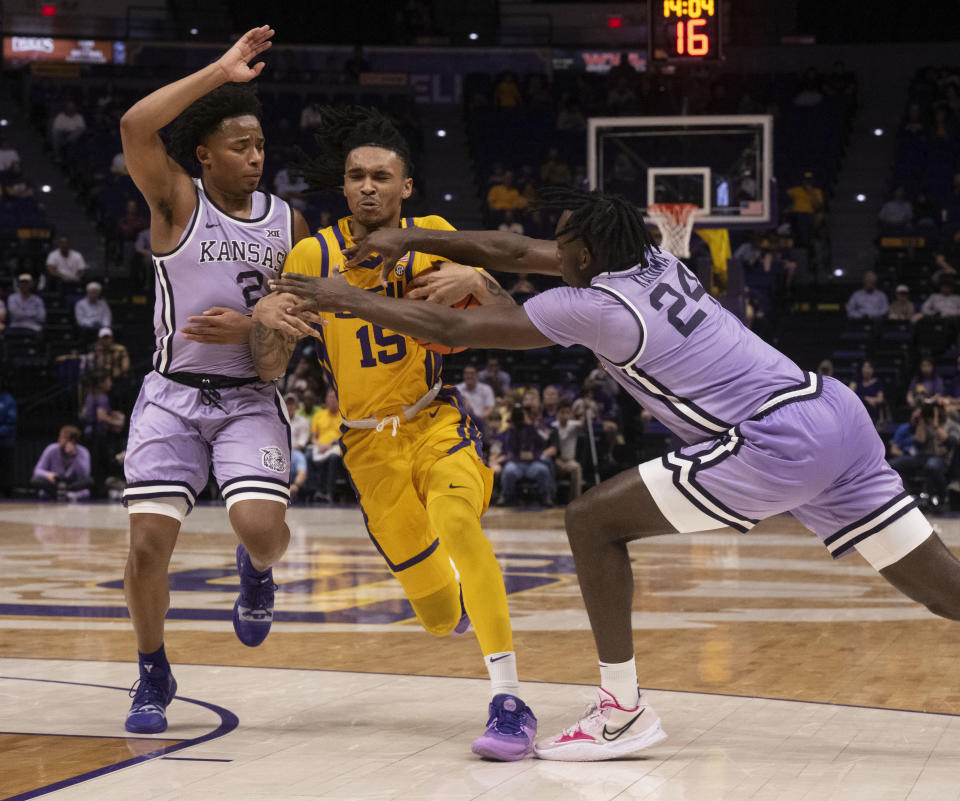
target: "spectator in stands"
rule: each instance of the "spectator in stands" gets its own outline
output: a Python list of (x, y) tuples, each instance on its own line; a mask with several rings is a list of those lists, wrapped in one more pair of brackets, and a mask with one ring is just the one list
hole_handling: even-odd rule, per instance
[(516, 77), (513, 73), (508, 71), (504, 73), (495, 86), (493, 92), (493, 101), (495, 106), (501, 108), (518, 108), (522, 103), (522, 97), (519, 85), (517, 84)]
[(297, 413), (300, 406), (300, 397), (296, 392), (288, 391), (283, 398), (291, 425), (291, 448), (305, 454), (306, 450), (310, 443), (310, 430), (311, 420), (305, 416)]
[(808, 171), (804, 173), (800, 185), (790, 188), (787, 193), (791, 200), (792, 206), (791, 211), (794, 237), (798, 245), (805, 247), (810, 246), (814, 234), (819, 231), (823, 223), (825, 207), (823, 191), (815, 185), (813, 173)]
[(832, 377), (834, 374), (834, 366), (831, 360), (825, 359), (818, 364), (817, 373), (822, 376), (828, 376)]
[[(576, 459), (578, 446), (582, 432), (582, 424), (573, 418), (571, 403), (567, 400), (558, 401), (556, 409), (556, 419), (550, 424), (553, 430), (551, 444), (557, 451), (555, 462), (557, 476), (568, 476), (570, 481), (570, 495), (567, 502), (573, 501), (582, 494), (582, 466)], [(544, 394), (545, 402), (547, 393), (545, 389)]]
[(499, 161), (495, 161), (492, 166), (491, 172), (487, 179), (487, 186), (491, 187), (502, 183), (505, 173), (505, 169), (503, 163)]
[(758, 263), (764, 254), (762, 247), (762, 234), (758, 232), (753, 232), (748, 239), (738, 246), (733, 252), (732, 257), (742, 263), (745, 267), (752, 266)]
[(516, 275), (516, 279), (508, 291), (511, 296), (518, 302), (522, 302), (537, 294), (536, 288), (526, 273), (521, 273)]
[(313, 418), (320, 407), (316, 405), (316, 395), (312, 389), (308, 389), (301, 394), (302, 402), (296, 414), (303, 417), (307, 420), (308, 424), (312, 424)]
[(310, 380), (310, 375), (312, 364), (311, 360), (308, 356), (304, 355), (298, 359), (293, 371), (287, 374), (279, 379), (279, 384), (281, 391), (296, 394), (299, 399), (308, 390), (314, 390)]
[(909, 296), (909, 287), (905, 284), (899, 284), (895, 290), (895, 298), (889, 307), (888, 318), (892, 320), (913, 322), (916, 315), (916, 309), (915, 305)]
[(941, 401), (929, 398), (913, 411), (910, 422), (916, 452), (912, 455), (897, 456), (890, 460), (891, 467), (907, 480), (918, 470), (922, 471), (926, 488), (930, 496), (930, 511), (941, 510), (947, 488), (949, 468), (957, 445), (960, 441), (960, 425), (950, 417)]
[(136, 289), (144, 289), (150, 286), (153, 276), (152, 252), (149, 226), (139, 232), (135, 241), (129, 264), (132, 286)]
[(947, 223), (953, 226), (960, 226), (960, 172), (954, 172), (951, 191), (945, 200), (942, 211), (943, 222)]
[(0, 494), (9, 497), (13, 482), (13, 469), (17, 429), (17, 405), (13, 395), (5, 388), (5, 376), (0, 371)]
[(888, 229), (903, 229), (912, 224), (914, 216), (912, 204), (906, 197), (905, 188), (899, 184), (895, 189), (892, 197), (881, 207), (878, 218), (882, 226)]
[(518, 210), (526, 207), (527, 201), (514, 185), (514, 173), (508, 170), (504, 173), (502, 183), (492, 186), (487, 195), (488, 208), (493, 211)]
[(902, 131), (909, 136), (918, 136), (924, 133), (925, 125), (922, 116), (922, 111), (919, 103), (913, 102), (908, 105), (907, 114), (905, 119), (901, 127)]
[(545, 426), (552, 426), (557, 417), (557, 413), (561, 399), (559, 389), (554, 385), (548, 385), (543, 389), (542, 398), (542, 421)]
[(889, 310), (889, 303), (885, 294), (877, 288), (877, 274), (871, 271), (864, 273), (863, 287), (852, 293), (846, 305), (847, 315), (849, 319), (879, 319), (885, 317)]
[(307, 131), (315, 130), (323, 121), (322, 110), (322, 102), (315, 98), (302, 110), (299, 124), (301, 129)]
[(303, 197), (303, 193), (307, 191), (308, 187), (301, 173), (295, 170), (291, 172), (289, 168), (284, 167), (277, 172), (274, 181), (274, 190), (275, 194), (287, 201), (291, 206), (301, 211), (306, 207), (306, 202)]
[(489, 357), (483, 370), (479, 371), (478, 376), (479, 381), (489, 385), (497, 398), (503, 397), (509, 390), (511, 386), (511, 378), (508, 372), (501, 369), (499, 360), (495, 357)]
[(927, 192), (922, 191), (917, 194), (913, 205), (914, 219), (916, 226), (925, 228), (938, 227), (940, 220), (940, 215), (938, 207)]
[(458, 390), (465, 401), (472, 419), (479, 421), (485, 420), (495, 406), (495, 398), (494, 393), (490, 385), (479, 381), (477, 367), (472, 364), (467, 364), (463, 370), (462, 382), (456, 385)]
[(637, 102), (637, 98), (634, 91), (625, 79), (621, 77), (614, 80), (613, 85), (607, 93), (606, 102), (611, 114), (615, 115), (627, 114), (634, 110)]
[(64, 157), (65, 150), (68, 146), (78, 141), (86, 131), (86, 122), (83, 116), (78, 110), (75, 102), (71, 100), (66, 103), (64, 110), (57, 114), (52, 122), (51, 131), (53, 147), (56, 158), (61, 161)]
[(546, 160), (540, 168), (539, 172), (542, 183), (549, 186), (570, 186), (572, 178), (569, 166), (560, 158), (560, 153), (558, 148), (554, 147), (549, 149)]
[(874, 368), (870, 361), (866, 360), (861, 364), (859, 377), (849, 383), (850, 389), (854, 391), (864, 404), (871, 418), (875, 423), (879, 422), (884, 415), (885, 404), (884, 387), (882, 380), (875, 375)]
[(937, 268), (931, 276), (930, 281), (935, 286), (939, 286), (941, 277), (948, 275), (952, 277), (956, 282), (957, 271), (952, 264), (948, 262), (943, 252), (936, 252), (934, 255), (934, 266)]
[(519, 479), (528, 479), (534, 482), (541, 505), (552, 506), (555, 488), (553, 476), (548, 460), (556, 456), (556, 449), (549, 445), (549, 438), (536, 428), (523, 406), (515, 405), (511, 415), (511, 426), (501, 436), (504, 460), (501, 473), (501, 492), (500, 505), (510, 505), (516, 502), (516, 489)]
[(125, 425), (126, 417), (122, 411), (112, 409), (110, 398), (110, 392), (112, 388), (112, 378), (107, 374), (101, 374), (94, 377), (89, 390), (85, 396), (84, 403), (80, 418), (84, 425), (84, 435), (89, 438), (99, 438), (121, 433)]
[(499, 231), (511, 232), (520, 235), (524, 235), (524, 226), (516, 217), (513, 209), (508, 209), (503, 212), (503, 217), (502, 221), (498, 226)]
[(613, 82), (624, 81), (628, 86), (632, 86), (636, 82), (638, 73), (635, 67), (631, 64), (628, 52), (622, 52), (616, 65), (611, 68), (608, 74), (608, 78)]
[(889, 444), (888, 460), (892, 461), (895, 457), (915, 455), (916, 451), (916, 446), (914, 442), (910, 421), (897, 425), (895, 429)]
[(818, 105), (823, 101), (823, 96), (820, 78), (815, 69), (811, 67), (805, 72), (798, 88), (798, 92), (793, 99), (793, 104), (798, 107), (810, 108)]
[(136, 200), (131, 199), (126, 202), (124, 214), (117, 222), (117, 228), (121, 241), (125, 243), (131, 243), (131, 247), (140, 232), (149, 225), (149, 221), (141, 212), (139, 204)]
[(549, 239), (553, 237), (555, 228), (547, 218), (542, 209), (535, 208), (526, 215), (526, 221), (523, 226), (527, 236), (537, 239)]
[(111, 161), (110, 168), (110, 173), (115, 176), (121, 177), (129, 175), (129, 172), (126, 165), (125, 155), (122, 150), (115, 154)]
[(85, 375), (107, 374), (114, 380), (126, 375), (130, 367), (130, 358), (126, 347), (119, 343), (114, 342), (112, 328), (104, 327), (98, 331), (98, 338), (89, 352), (84, 358), (83, 371)]
[(528, 79), (525, 96), (525, 104), (531, 108), (540, 109), (551, 109), (553, 106), (553, 97), (543, 77), (538, 74), (531, 74)]
[(528, 164), (521, 165), (520, 178), (516, 181), (516, 185), (521, 195), (527, 202), (528, 206), (536, 201), (537, 197), (537, 189), (538, 183), (536, 175), (532, 166)]
[(21, 160), (18, 151), (9, 144), (5, 136), (0, 135), (0, 173), (5, 173), (16, 163), (20, 163)]
[(960, 316), (960, 295), (955, 294), (954, 287), (955, 282), (953, 274), (945, 274), (940, 277), (939, 286), (939, 291), (930, 295), (923, 303), (921, 307), (921, 316), (928, 317), (952, 318)]
[(912, 408), (916, 408), (925, 400), (940, 400), (944, 395), (945, 391), (943, 379), (936, 372), (933, 360), (929, 358), (922, 358), (919, 364), (917, 373), (910, 382), (906, 395), (907, 404)]
[(586, 119), (579, 105), (567, 92), (561, 97), (560, 108), (556, 121), (556, 127), (558, 131), (582, 131), (586, 129)]
[(33, 276), (28, 273), (21, 273), (18, 278), (18, 290), (10, 295), (7, 301), (7, 318), (6, 337), (27, 337), (38, 338), (42, 335), (46, 317), (46, 309), (43, 300), (34, 293), (35, 285)]
[(38, 495), (41, 499), (54, 498), (60, 500), (67, 499), (72, 501), (83, 500), (89, 497), (93, 481), (90, 470), (90, 452), (83, 446), (78, 444), (80, 432), (75, 426), (67, 425), (60, 429), (58, 440), (45, 448), (34, 469), (31, 486), (38, 490)]
[(343, 69), (350, 83), (357, 84), (360, 82), (360, 75), (372, 70), (371, 63), (365, 54), (361, 45), (358, 44), (354, 46), (351, 57), (344, 64)]
[(83, 256), (69, 246), (69, 237), (62, 235), (57, 238), (57, 247), (49, 253), (46, 262), (47, 272), (52, 279), (51, 288), (62, 288), (68, 291), (72, 289), (78, 289), (82, 282), (87, 266)]
[(590, 187), (585, 165), (579, 164), (575, 166), (571, 182), (573, 188), (578, 190), (589, 191)]
[(338, 476), (342, 460), (339, 442), (342, 418), (340, 414), (337, 394), (331, 387), (326, 393), (324, 407), (316, 411), (311, 422), (311, 448), (312, 452), (311, 467), (316, 474), (317, 498), (321, 503), (329, 503), (333, 500)]
[(291, 424), (291, 460), (290, 485), (291, 503), (304, 502), (307, 498), (307, 486), (309, 478), (308, 463), (306, 456), (306, 449), (309, 445), (310, 439), (310, 422), (304, 417), (296, 413), (299, 406), (299, 396), (293, 392), (288, 392), (284, 397), (284, 401)]
[(3, 174), (2, 187), (3, 195), (8, 199), (30, 199), (35, 198), (36, 193), (33, 185), (24, 176), (21, 163), (17, 160)]
[(109, 328), (112, 323), (112, 313), (110, 307), (102, 298), (102, 286), (99, 282), (91, 281), (86, 286), (86, 295), (77, 301), (74, 307), (74, 315), (83, 344), (89, 344), (95, 341), (99, 336), (99, 331), (103, 328)]

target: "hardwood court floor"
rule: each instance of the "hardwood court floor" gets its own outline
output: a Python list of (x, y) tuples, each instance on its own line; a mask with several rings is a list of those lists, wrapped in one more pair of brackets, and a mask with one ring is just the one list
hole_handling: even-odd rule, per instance
[[(188, 518), (174, 557), (167, 646), (181, 690), (170, 710), (171, 728), (160, 738), (126, 738), (121, 726), (136, 653), (120, 585), (126, 551), (126, 515), (117, 505), (0, 505), (0, 752), (16, 769), (0, 771), (0, 797), (27, 798), (84, 773), (138, 759), (117, 772), (54, 790), (49, 798), (119, 798), (136, 785), (142, 798), (211, 798), (216, 782), (232, 787), (229, 798), (530, 798), (783, 799), (880, 798), (941, 801), (960, 797), (955, 747), (960, 729), (960, 694), (954, 678), (960, 659), (960, 629), (901, 597), (856, 554), (834, 563), (816, 539), (788, 517), (769, 521), (749, 535), (717, 533), (656, 538), (632, 546), (636, 584), (634, 623), (640, 680), (653, 694), (670, 738), (643, 758), (592, 766), (532, 762), (507, 766), (476, 761), (468, 744), (482, 729), (486, 696), (483, 667), (474, 637), (435, 639), (419, 630), (396, 582), (386, 573), (355, 509), (294, 508), (290, 512), (292, 544), (279, 570), (278, 619), (265, 645), (251, 650), (237, 643), (228, 620), (235, 596), (234, 541), (222, 507), (200, 507)], [(492, 510), (484, 521), (506, 576), (522, 680), (542, 682), (523, 691), (547, 734), (573, 722), (587, 693), (597, 679), (596, 657), (558, 512)], [(948, 546), (960, 547), (960, 521), (938, 521)], [(273, 786), (242, 789), (256, 760)], [(239, 729), (224, 731), (224, 716), (239, 715)], [(911, 713), (845, 708), (839, 704), (915, 711)]]

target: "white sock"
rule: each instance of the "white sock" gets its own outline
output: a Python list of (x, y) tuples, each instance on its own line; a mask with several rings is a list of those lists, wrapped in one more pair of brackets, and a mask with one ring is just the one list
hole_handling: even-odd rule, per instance
[(636, 707), (638, 703), (638, 682), (636, 669), (635, 658), (621, 663), (599, 663), (601, 676), (601, 687), (615, 697), (621, 707), (629, 709)]
[(513, 695), (519, 695), (519, 684), (516, 661), (516, 656), (514, 651), (494, 653), (484, 656), (484, 661), (488, 671), (491, 683), (491, 698), (502, 693)]

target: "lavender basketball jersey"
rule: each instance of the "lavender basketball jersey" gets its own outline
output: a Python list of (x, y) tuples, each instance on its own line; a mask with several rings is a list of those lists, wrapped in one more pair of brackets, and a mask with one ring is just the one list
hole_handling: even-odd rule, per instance
[(253, 193), (250, 219), (237, 218), (219, 209), (207, 195), (198, 178), (196, 211), (177, 248), (168, 254), (154, 254), (156, 293), (154, 320), (156, 340), (154, 367), (160, 373), (185, 372), (246, 377), (257, 375), (248, 345), (214, 345), (190, 342), (180, 333), (190, 316), (198, 316), (213, 306), (225, 307), (245, 314), (250, 312), (258, 299), (268, 293), (267, 280), (280, 276), (285, 258), (292, 246), (293, 230), (292, 208), (280, 198), (260, 191)]
[(589, 288), (555, 288), (526, 301), (524, 308), (534, 325), (549, 338), (563, 345), (582, 344), (594, 351), (611, 376), (664, 425), (690, 444), (720, 435), (757, 412), (773, 394), (809, 386), (809, 378), (793, 361), (761, 340), (714, 300), (685, 266), (669, 253), (650, 254), (648, 267), (597, 275)]

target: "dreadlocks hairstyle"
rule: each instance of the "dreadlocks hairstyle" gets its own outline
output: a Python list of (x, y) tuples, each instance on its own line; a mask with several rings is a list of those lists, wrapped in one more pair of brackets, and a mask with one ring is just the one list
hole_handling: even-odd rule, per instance
[(322, 121), (314, 135), (319, 151), (312, 157), (300, 150), (293, 168), (302, 174), (312, 192), (341, 192), (344, 181), (344, 168), (348, 154), (357, 147), (372, 146), (386, 149), (396, 153), (403, 163), (406, 178), (413, 174), (413, 164), (408, 144), (390, 119), (376, 109), (358, 106), (336, 107), (325, 106), (320, 109)]
[(196, 167), (196, 147), (205, 142), (208, 136), (216, 131), (224, 120), (232, 117), (251, 115), (260, 118), (262, 107), (252, 83), (226, 83), (193, 102), (172, 122), (169, 131), (169, 148), (171, 156), (186, 168)]
[(638, 208), (623, 196), (561, 187), (546, 187), (538, 192), (538, 206), (555, 208), (571, 212), (565, 226), (557, 232), (557, 239), (569, 237), (582, 239), (592, 257), (602, 265), (604, 271), (620, 271), (639, 264), (645, 269), (648, 264), (648, 254), (657, 248)]

